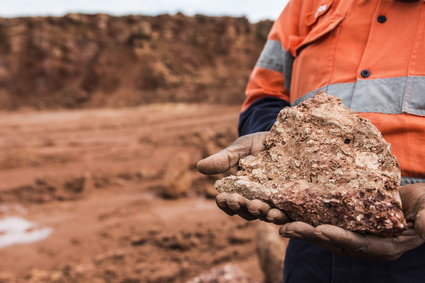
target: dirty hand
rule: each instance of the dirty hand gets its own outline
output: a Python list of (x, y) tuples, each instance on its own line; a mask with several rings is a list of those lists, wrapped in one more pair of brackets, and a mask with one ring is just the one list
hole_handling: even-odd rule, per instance
[(280, 232), (282, 237), (301, 239), (311, 242), (328, 249), (334, 252), (346, 255), (355, 256), (370, 260), (394, 260), (401, 256), (402, 254), (423, 244), (425, 239), (425, 184), (415, 184), (401, 187), (400, 194), (403, 206), (403, 210), (408, 223), (408, 228), (404, 233), (397, 237), (387, 238), (371, 235), (365, 235), (353, 232), (331, 225), (322, 225), (315, 227), (302, 222), (292, 222), (281, 227)]
[[(255, 155), (264, 149), (264, 141), (268, 132), (261, 132), (244, 136), (237, 139), (228, 147), (215, 154), (204, 159), (198, 162), (197, 167), (200, 172), (207, 175), (210, 175), (223, 173), (238, 165), (239, 160), (249, 155)], [(238, 194), (219, 193), (215, 199), (219, 208), (229, 215), (238, 215), (247, 220), (259, 219), (281, 225), (289, 221), (288, 217), (281, 211), (271, 207), (266, 203), (259, 200), (249, 200)]]

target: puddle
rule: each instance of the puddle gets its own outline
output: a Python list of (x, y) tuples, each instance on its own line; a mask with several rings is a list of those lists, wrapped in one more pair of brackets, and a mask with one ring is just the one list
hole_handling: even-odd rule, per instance
[(34, 223), (28, 221), (23, 218), (19, 217), (6, 217), (1, 219), (0, 220), (0, 248), (4, 248), (12, 245), (19, 244), (24, 244), (33, 243), (42, 240), (46, 238), (52, 233), (53, 229), (51, 228), (42, 228), (38, 229)]

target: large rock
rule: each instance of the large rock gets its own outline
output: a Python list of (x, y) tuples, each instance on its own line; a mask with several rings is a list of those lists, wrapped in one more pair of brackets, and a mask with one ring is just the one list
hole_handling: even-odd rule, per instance
[(387, 236), (399, 235), (406, 227), (406, 222), (403, 214), (399, 195), (400, 169), (397, 160), (391, 153), (390, 145), (384, 140), (380, 132), (367, 120), (353, 113), (336, 98), (320, 92), (312, 98), (297, 106), (284, 108), (280, 113), (265, 142), (266, 150), (255, 156), (248, 156), (240, 161), (240, 169), (236, 176), (230, 176), (216, 182), (215, 187), (219, 192), (236, 192), (250, 199), (258, 199), (263, 200), (284, 211), (294, 220), (306, 222), (314, 226), (322, 224), (332, 224), (352, 231)]

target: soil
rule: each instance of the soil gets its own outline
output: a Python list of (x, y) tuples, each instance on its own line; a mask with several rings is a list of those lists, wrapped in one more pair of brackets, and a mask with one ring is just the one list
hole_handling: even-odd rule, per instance
[(197, 103), (220, 103), (240, 105), (244, 97), (243, 93), (250, 74), (263, 47), (272, 24), (271, 20), (252, 24), (245, 18), (196, 16), (190, 17), (183, 14), (152, 16), (132, 15), (117, 17), (104, 14), (87, 15), (83, 14), (69, 14), (63, 17), (38, 17), (0, 18), (0, 110), (14, 110), (27, 107), (39, 109), (117, 107), (134, 106), (152, 103), (174, 102)]
[[(32, 111), (6, 112), (0, 113), (0, 201), (0, 216), (20, 216), (42, 227), (53, 227), (53, 233), (46, 239), (35, 243), (10, 246), (0, 250), (0, 282), (184, 282), (204, 272), (231, 263), (247, 273), (254, 283), (262, 278), (255, 252), (255, 222), (247, 222), (235, 217), (229, 217), (216, 208), (213, 198), (215, 192), (211, 190), (214, 178), (208, 178), (196, 172), (195, 164), (200, 158), (216, 151), (234, 140), (239, 107), (217, 105), (153, 104), (148, 106), (124, 109), (49, 111), (38, 112)], [(172, 170), (179, 170), (180, 174), (173, 174)]]

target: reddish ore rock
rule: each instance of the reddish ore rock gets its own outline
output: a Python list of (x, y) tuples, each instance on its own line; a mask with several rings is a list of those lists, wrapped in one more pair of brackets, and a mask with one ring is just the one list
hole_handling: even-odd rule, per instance
[(391, 153), (390, 145), (383, 138), (380, 132), (367, 120), (353, 113), (341, 103), (341, 100), (322, 92), (297, 106), (284, 108), (279, 114), (277, 120), (266, 138), (265, 145), (266, 149), (255, 156), (248, 156), (240, 161), (240, 171), (234, 176), (230, 176), (216, 182), (215, 187), (219, 192), (233, 192), (238, 193), (250, 199), (260, 199), (286, 212), (293, 220), (306, 222), (312, 225), (331, 224), (356, 232), (376, 234), (382, 236), (396, 236), (406, 229), (406, 221), (403, 215), (399, 193), (399, 186), (401, 178), (400, 168), (396, 159)]

